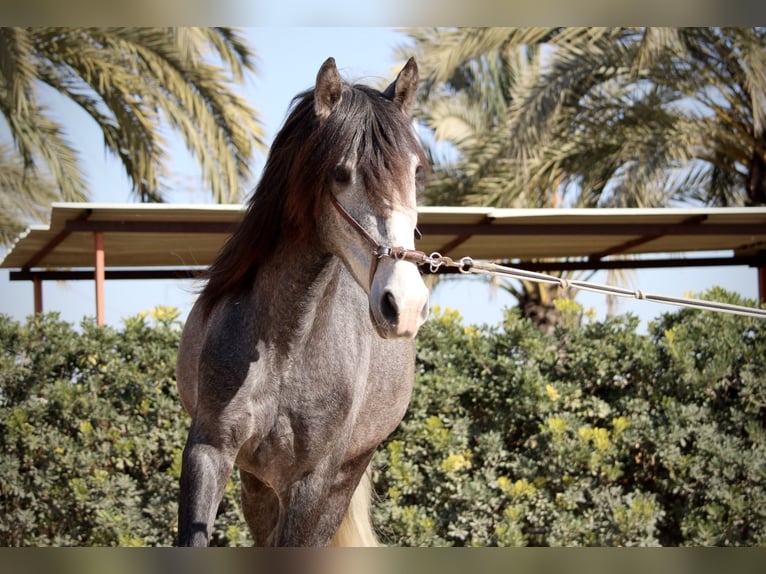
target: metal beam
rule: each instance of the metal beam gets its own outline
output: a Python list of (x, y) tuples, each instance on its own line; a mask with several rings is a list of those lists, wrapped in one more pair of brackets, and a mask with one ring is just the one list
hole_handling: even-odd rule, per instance
[[(472, 236), (468, 234), (462, 234), (455, 237), (442, 246), (441, 248), (436, 250), (443, 255), (450, 255), (452, 251), (470, 239)], [(478, 225), (484, 225), (491, 224), (492, 219), (487, 215)]]
[[(714, 224), (692, 225), (688, 223), (655, 224), (643, 223), (630, 224), (600, 223), (585, 224), (551, 223), (501, 223), (481, 222), (472, 224), (422, 223), (417, 227), (425, 235), (454, 235), (461, 236), (484, 235), (531, 235), (535, 236), (548, 235), (589, 235), (593, 236), (614, 235), (649, 235), (653, 236), (672, 235), (763, 235), (763, 224)], [(66, 223), (65, 231), (72, 232), (169, 233), (195, 233), (228, 234), (233, 232), (240, 222), (200, 221), (151, 221), (129, 220), (71, 220)]]
[(655, 236), (672, 235), (689, 236), (712, 235), (731, 235), (735, 236), (762, 235), (764, 230), (763, 224), (714, 224), (690, 225), (681, 223), (667, 224), (630, 223), (624, 224), (607, 223), (579, 224), (554, 223), (546, 224), (511, 223), (473, 224), (433, 224), (423, 223), (418, 226), (423, 235), (476, 235), (493, 236), (500, 235), (517, 236), (521, 235), (534, 236), (559, 235), (612, 236), (618, 235), (627, 236)]
[[(534, 271), (558, 271), (624, 269), (702, 267), (735, 266), (746, 266), (766, 268), (766, 255), (745, 256), (669, 259), (626, 259), (593, 261), (583, 260), (578, 261), (512, 262), (508, 266)], [(191, 268), (159, 269), (133, 269), (127, 270), (119, 269), (105, 270), (105, 279), (112, 280), (159, 279), (201, 279), (205, 268)], [(22, 270), (9, 272), (9, 281), (44, 281), (93, 280), (95, 273), (91, 270)], [(449, 272), (450, 268), (443, 268), (438, 272)], [(428, 273), (427, 265), (421, 268)]]
[[(589, 255), (589, 259), (595, 261), (600, 260), (606, 256), (620, 254), (633, 248), (650, 242), (663, 237), (663, 234), (656, 234), (647, 235), (629, 240), (600, 252)], [(681, 225), (692, 225), (699, 224), (707, 219), (707, 215), (698, 215), (686, 219), (681, 222)]]
[(237, 227), (239, 222), (203, 221), (153, 221), (131, 220), (71, 220), (66, 222), (65, 229), (68, 233), (75, 232), (144, 233), (168, 233), (185, 234), (192, 233), (231, 234)]
[[(198, 279), (203, 271), (199, 269), (139, 269), (125, 270), (115, 269), (111, 270), (107, 269), (105, 273), (105, 279), (110, 280), (173, 279)], [(33, 281), (37, 280), (48, 281), (94, 280), (94, 270), (21, 270), (19, 271), (10, 271), (9, 277), (10, 281)]]
[[(22, 267), (26, 269), (34, 267), (41, 261), (72, 233), (65, 228), (52, 239), (30, 259)], [(86, 209), (74, 220), (67, 221), (67, 224), (77, 222), (81, 222), (87, 219), (92, 213), (92, 209)]]

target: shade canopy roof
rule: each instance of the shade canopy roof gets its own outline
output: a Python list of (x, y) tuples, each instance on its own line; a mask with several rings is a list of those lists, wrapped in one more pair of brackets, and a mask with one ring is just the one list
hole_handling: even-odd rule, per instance
[[(470, 256), (475, 259), (507, 260), (523, 263), (544, 258), (569, 258), (568, 262), (523, 265), (547, 269), (664, 266), (661, 262), (684, 261), (678, 258), (655, 258), (649, 264), (628, 260), (614, 262), (613, 255), (721, 252), (709, 263), (685, 258), (689, 264), (745, 264), (763, 266), (766, 249), (766, 208), (632, 209), (510, 209), (443, 207), (420, 207), (419, 228), (423, 237), (415, 243), (417, 248), (428, 253), (435, 251), (454, 257)], [(1, 263), (0, 267), (20, 270), (15, 279), (27, 278), (24, 274), (57, 270), (92, 269), (94, 265), (94, 232), (102, 232), (106, 268), (152, 268), (156, 270), (200, 267), (210, 264), (244, 214), (243, 205), (116, 204), (56, 203), (52, 208), (50, 225), (32, 227), (17, 242)]]

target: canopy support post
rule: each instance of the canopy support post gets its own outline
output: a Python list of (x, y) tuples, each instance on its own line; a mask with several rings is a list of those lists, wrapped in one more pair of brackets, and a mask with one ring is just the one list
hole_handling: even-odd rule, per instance
[(95, 253), (95, 273), (96, 321), (98, 326), (103, 326), (105, 323), (105, 307), (104, 294), (105, 272), (105, 261), (103, 239), (103, 232), (98, 231), (94, 233)]
[(42, 278), (36, 276), (33, 280), (34, 306), (34, 314), (41, 314), (43, 311), (43, 301), (42, 282)]

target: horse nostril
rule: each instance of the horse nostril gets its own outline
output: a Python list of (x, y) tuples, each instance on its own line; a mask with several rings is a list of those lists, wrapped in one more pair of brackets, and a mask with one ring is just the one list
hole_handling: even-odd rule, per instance
[(383, 317), (390, 325), (396, 325), (398, 321), (399, 309), (394, 296), (392, 292), (386, 291), (382, 298), (380, 308)]

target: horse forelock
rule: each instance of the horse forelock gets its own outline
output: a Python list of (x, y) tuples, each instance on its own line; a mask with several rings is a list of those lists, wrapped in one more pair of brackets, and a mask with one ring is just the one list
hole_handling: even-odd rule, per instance
[(321, 122), (314, 112), (314, 90), (308, 90), (295, 97), (283, 126), (275, 137), (261, 178), (250, 200), (243, 220), (206, 273), (208, 281), (199, 298), (207, 314), (222, 296), (243, 290), (252, 282), (259, 264), (274, 251), (279, 241), (299, 242), (314, 231), (335, 167), (342, 162), (352, 160), (363, 180), (371, 205), (376, 208), (403, 202), (407, 192), (404, 183), (409, 176), (412, 155), (416, 154), (423, 165), (428, 164), (407, 117), (389, 100), (378, 91), (366, 86), (344, 83), (340, 99), (329, 116)]
[(376, 90), (363, 85), (346, 85), (332, 113), (316, 132), (317, 139), (325, 145), (327, 154), (321, 168), (326, 177), (331, 177), (335, 166), (342, 161), (351, 161), (362, 179), (372, 206), (382, 203), (397, 204), (406, 197), (406, 184), (410, 175), (412, 155), (417, 153), (422, 163), (426, 161), (408, 118), (399, 109), (396, 105)]

